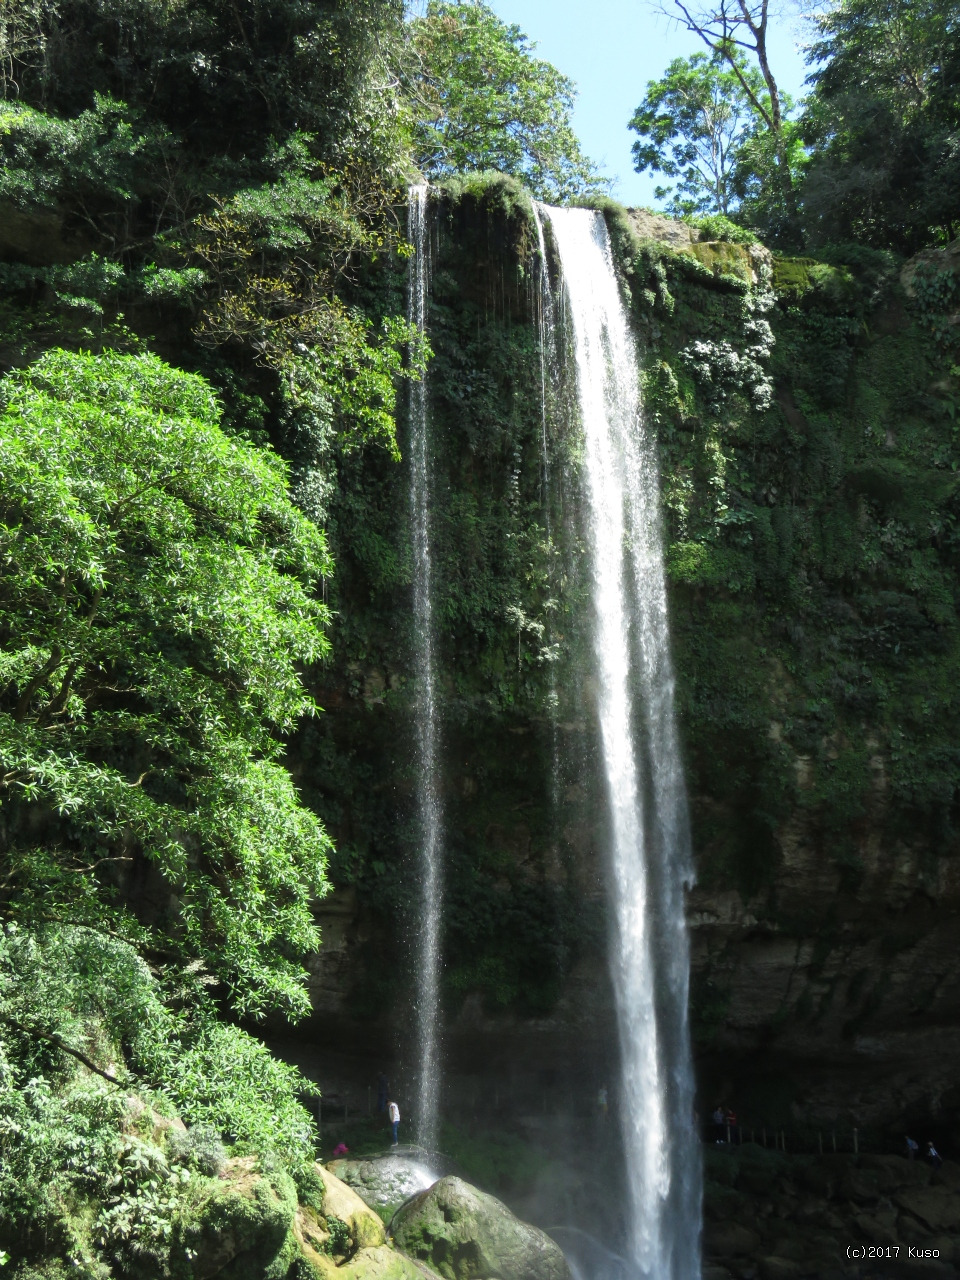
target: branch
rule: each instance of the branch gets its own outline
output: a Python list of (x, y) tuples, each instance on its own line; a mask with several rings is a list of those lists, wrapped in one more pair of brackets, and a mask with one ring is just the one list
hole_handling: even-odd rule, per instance
[(70, 1046), (55, 1034), (44, 1032), (38, 1029), (29, 1027), (7, 1014), (0, 1012), (0, 1020), (23, 1034), (49, 1042), (62, 1051), (75, 1058), (93, 1072), (105, 1080), (118, 1087), (125, 1087), (124, 1083), (100, 1068), (82, 1052)]
[[(755, 54), (760, 57), (758, 46), (759, 41), (757, 30), (749, 19), (733, 19), (734, 28), (742, 21), (746, 21), (751, 31), (758, 39), (755, 44), (736, 39), (728, 27), (730, 21), (725, 9), (721, 9), (722, 29), (719, 33), (710, 30), (711, 20), (696, 19), (682, 0), (674, 0), (674, 4), (683, 14), (687, 29), (699, 35), (710, 50), (715, 53), (719, 51), (727, 62), (754, 108), (768, 127), (775, 132), (779, 131), (776, 115), (769, 113), (750, 85), (730, 51), (730, 46), (735, 45)], [(761, 59), (762, 69), (766, 59), (764, 54)], [(775, 93), (771, 98), (776, 103)], [(741, 0), (741, 9), (745, 7)]]
[(74, 660), (69, 665), (63, 678), (59, 692), (38, 717), (38, 727), (44, 727), (55, 716), (60, 714), (65, 708), (74, 676), (80, 664), (78, 660)]
[(21, 723), (25, 719), (33, 696), (45, 681), (61, 663), (63, 655), (60, 648), (54, 646), (48, 660), (37, 674), (29, 681), (21, 695), (14, 711), (14, 722)]

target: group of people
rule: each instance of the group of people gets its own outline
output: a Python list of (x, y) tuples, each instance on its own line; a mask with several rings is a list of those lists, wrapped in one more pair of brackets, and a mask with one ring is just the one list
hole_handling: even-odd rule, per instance
[[(926, 1144), (925, 1159), (935, 1168), (939, 1168), (942, 1164), (942, 1160), (932, 1140), (928, 1140)], [(905, 1139), (907, 1159), (913, 1160), (917, 1158), (919, 1151), (919, 1145), (917, 1141), (907, 1134)]]
[(714, 1140), (717, 1144), (728, 1142), (735, 1144), (740, 1141), (737, 1114), (730, 1108), (725, 1108), (718, 1103), (712, 1113), (711, 1118), (713, 1129)]
[[(730, 1107), (725, 1108), (718, 1103), (711, 1114), (714, 1142), (735, 1144), (740, 1141), (737, 1115)], [(398, 1104), (390, 1098), (390, 1086), (385, 1073), (380, 1071), (377, 1082), (377, 1114), (386, 1114), (391, 1130), (391, 1146), (397, 1146), (400, 1115)], [(601, 1085), (597, 1095), (597, 1113), (601, 1122), (606, 1119), (608, 1112), (608, 1094), (606, 1085)], [(932, 1140), (927, 1140), (924, 1158), (935, 1168), (939, 1168), (943, 1162)], [(911, 1160), (918, 1158), (920, 1149), (917, 1141), (908, 1134), (905, 1138), (907, 1158)], [(334, 1154), (347, 1154), (345, 1146), (342, 1151)]]

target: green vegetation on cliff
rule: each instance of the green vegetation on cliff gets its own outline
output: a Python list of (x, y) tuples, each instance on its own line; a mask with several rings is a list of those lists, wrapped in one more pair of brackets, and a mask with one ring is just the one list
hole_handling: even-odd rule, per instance
[[(579, 444), (566, 412), (570, 384), (544, 372), (545, 296), (529, 193), (584, 197), (596, 183), (568, 127), (572, 86), (483, 5), (432, 4), (408, 26), (396, 2), (9, 0), (0, 23), (0, 542), (6, 571), (0, 591), (0, 1250), (14, 1254), (19, 1280), (59, 1277), (70, 1258), (92, 1278), (203, 1275), (219, 1239), (235, 1242), (231, 1275), (302, 1280), (337, 1252), (302, 1245), (316, 1184), (306, 1082), (237, 1026), (237, 1018), (308, 1013), (304, 960), (318, 945), (315, 911), (328, 883), (355, 889), (368, 944), (346, 1005), (359, 1018), (396, 1004), (414, 899), (408, 524), (401, 389), (428, 366), (435, 474), (432, 502), (447, 834), (445, 996), (452, 1010), (549, 1018), (581, 961), (599, 956), (604, 925), (595, 729), (580, 656), (588, 640), (579, 519)], [(918, 8), (897, 46), (919, 70), (915, 102), (891, 72), (880, 7), (841, 0), (827, 15), (800, 218), (816, 257), (772, 257), (720, 215), (651, 236), (649, 221), (600, 198), (641, 338), (645, 402), (659, 436), (681, 714), (702, 883), (740, 895), (823, 950), (842, 919), (856, 920), (873, 865), (909, 848), (920, 869), (909, 892), (933, 894), (958, 851), (957, 546), (960, 269), (944, 239), (955, 231), (955, 12)], [(405, 319), (404, 184), (434, 175), (429, 350)], [(819, 898), (784, 892), (778, 868), (801, 842), (824, 869)], [(703, 1037), (724, 1014), (720, 979), (697, 1005)], [(742, 210), (766, 200), (758, 160)], [(854, 1028), (878, 999), (879, 981), (849, 1013)], [(318, 1247), (348, 1238), (313, 1215)]]

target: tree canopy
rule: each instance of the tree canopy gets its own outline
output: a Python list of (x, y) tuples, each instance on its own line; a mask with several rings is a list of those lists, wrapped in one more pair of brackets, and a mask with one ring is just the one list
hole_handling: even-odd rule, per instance
[(87, 355), (53, 351), (4, 382), (0, 420), (0, 549), (6, 569), (0, 588), (0, 758), (11, 866), (0, 897), (5, 915), (106, 922), (125, 936), (125, 914), (110, 908), (117, 891), (136, 880), (153, 900), (146, 945), (202, 956), (229, 986), (236, 1008), (256, 1014), (277, 1006), (296, 1014), (306, 1009), (298, 957), (319, 943), (309, 905), (325, 891), (326, 837), (317, 820), (300, 806), (280, 756), (279, 735), (313, 709), (297, 667), (324, 657), (326, 612), (311, 590), (329, 564), (323, 536), (293, 507), (286, 494), (286, 469), (277, 457), (227, 438), (218, 428), (219, 407), (202, 379), (171, 369), (153, 356)]
[(812, 92), (802, 121), (803, 136), (812, 154), (804, 192), (805, 222), (812, 241), (865, 239), (880, 246), (911, 252), (939, 234), (953, 237), (960, 226), (960, 5), (956, 0), (921, 0), (907, 5), (890, 0), (839, 0), (816, 19), (818, 38), (810, 51)]
[(731, 214), (735, 203), (734, 178), (739, 156), (747, 138), (753, 134), (760, 121), (752, 100), (743, 87), (744, 79), (761, 99), (765, 92), (761, 76), (741, 55), (734, 55), (737, 71), (732, 70), (718, 51), (711, 56), (701, 53), (671, 62), (661, 80), (648, 82), (647, 93), (628, 126), (640, 136), (632, 148), (636, 172), (655, 171), (678, 180), (675, 187), (657, 187), (657, 199), (671, 198), (666, 208), (676, 215), (707, 213)]
[(410, 29), (413, 56), (407, 82), (413, 120), (413, 145), (416, 162), (431, 177), (491, 168), (522, 179), (540, 199), (562, 200), (604, 185), (580, 148), (570, 119), (575, 93), (574, 84), (551, 64), (534, 56), (535, 47), (516, 25), (503, 22), (486, 4), (472, 0), (431, 0), (424, 15), (413, 20)]
[[(718, 0), (714, 3), (699, 3), (694, 0), (674, 0), (670, 13), (680, 15), (678, 20), (704, 42), (713, 57), (725, 62), (754, 110), (757, 122), (751, 137), (755, 142), (752, 158), (761, 165), (758, 176), (763, 189), (760, 201), (754, 201), (754, 217), (761, 211), (765, 217), (761, 232), (788, 244), (798, 237), (796, 158), (791, 142), (790, 104), (781, 91), (769, 49), (770, 20), (776, 8), (767, 0)], [(749, 173), (741, 172), (740, 186), (756, 186)]]

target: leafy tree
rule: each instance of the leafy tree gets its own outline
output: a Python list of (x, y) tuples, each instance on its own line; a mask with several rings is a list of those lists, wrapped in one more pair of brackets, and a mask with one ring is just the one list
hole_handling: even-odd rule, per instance
[(224, 176), (231, 164), (253, 165), (270, 142), (301, 128), (318, 136), (324, 159), (371, 159), (379, 167), (402, 161), (403, 137), (397, 130), (396, 103), (380, 73), (391, 30), (399, 33), (402, 11), (400, 0), (4, 0), (0, 37), (0, 58), (6, 95), (67, 119), (90, 107), (96, 93), (124, 102), (187, 141), (192, 159), (216, 157), (218, 172), (206, 174), (208, 181)]
[[(667, 207), (676, 216), (709, 213), (731, 214), (736, 200), (732, 182), (741, 149), (755, 131), (758, 119), (752, 98), (764, 99), (764, 87), (761, 77), (742, 55), (735, 55), (737, 73), (733, 72), (720, 52), (709, 57), (701, 53), (672, 61), (661, 80), (648, 82), (647, 93), (628, 125), (640, 136), (632, 148), (636, 171), (642, 173), (649, 169), (679, 180), (675, 188), (657, 187), (656, 198), (663, 199), (675, 191)], [(744, 81), (751, 86), (753, 97), (744, 90)]]
[[(774, 162), (767, 167), (777, 195), (768, 194), (766, 204), (772, 207), (776, 201), (777, 215), (764, 230), (787, 244), (798, 236), (795, 171), (788, 125), (789, 105), (779, 87), (769, 55), (768, 42), (771, 0), (717, 0), (713, 3), (694, 3), (689, 0), (673, 0), (672, 8), (663, 10), (674, 15), (679, 12), (681, 22), (707, 45), (712, 55), (724, 59), (769, 135), (762, 149)], [(761, 78), (748, 75), (746, 58), (755, 58)]]
[[(301, 807), (280, 757), (279, 736), (314, 709), (298, 670), (327, 653), (326, 612), (311, 593), (317, 576), (330, 570), (323, 535), (298, 513), (285, 494), (286, 469), (274, 455), (233, 442), (218, 429), (219, 408), (207, 384), (150, 356), (82, 355), (53, 351), (3, 384), (0, 423), (0, 550), (5, 568), (0, 594), (0, 782), (8, 873), (0, 888), (0, 910), (9, 917), (93, 922), (162, 952), (202, 956), (228, 987), (235, 1009), (256, 1015), (277, 1007), (296, 1015), (308, 1009), (298, 957), (319, 944), (310, 903), (324, 892), (328, 841), (318, 821)], [(147, 933), (139, 932), (121, 905), (135, 899)]]
[[(92, 254), (112, 268), (96, 291), (59, 290), (60, 309), (82, 307), (110, 321), (130, 304), (174, 302), (181, 325), (226, 362), (246, 367), (250, 381), (262, 380), (256, 366), (270, 371), (276, 423), (316, 423), (315, 436), (350, 446), (375, 438), (396, 454), (393, 413), (398, 378), (418, 375), (424, 363), (416, 336), (400, 315), (365, 315), (341, 301), (362, 266), (387, 253), (404, 249), (395, 192), (409, 165), (404, 117), (385, 60), (399, 42), (400, 12), (393, 0), (288, 2), (196, 0), (142, 4), (135, 0), (9, 0), (0, 29), (0, 79), (9, 99), (0, 105), (0, 197), (29, 214), (41, 208), (57, 216), (62, 230), (53, 252), (60, 259)], [(26, 308), (35, 307), (35, 329), (20, 327), (13, 360), (29, 358), (49, 340), (48, 274), (17, 279)]]
[(430, 0), (425, 14), (410, 23), (411, 50), (406, 83), (411, 106), (414, 156), (423, 173), (436, 177), (475, 170), (495, 169), (523, 179), (540, 199), (564, 199), (604, 185), (582, 153), (570, 121), (575, 92), (572, 82), (549, 63), (534, 56), (535, 47), (516, 25), (504, 23), (482, 0)]
[(814, 154), (803, 194), (805, 217), (813, 240), (865, 239), (879, 246), (911, 252), (938, 235), (954, 236), (960, 226), (960, 6), (957, 0), (922, 0), (908, 5), (891, 0), (838, 0), (816, 19), (820, 38), (811, 50), (813, 92), (804, 115), (803, 133)]
[[(300, 1173), (313, 1154), (315, 1126), (298, 1098), (316, 1091), (293, 1067), (278, 1061), (251, 1035), (219, 1021), (197, 965), (151, 969), (131, 946), (96, 929), (75, 925), (46, 924), (25, 928), (11, 922), (0, 926), (0, 1249), (6, 1245), (22, 1265), (17, 1274), (47, 1274), (42, 1259), (65, 1256), (84, 1275), (170, 1276), (196, 1239), (197, 1211), (212, 1193), (226, 1154), (259, 1153), (263, 1167)], [(180, 1117), (189, 1128), (170, 1127), (171, 1114)]]

